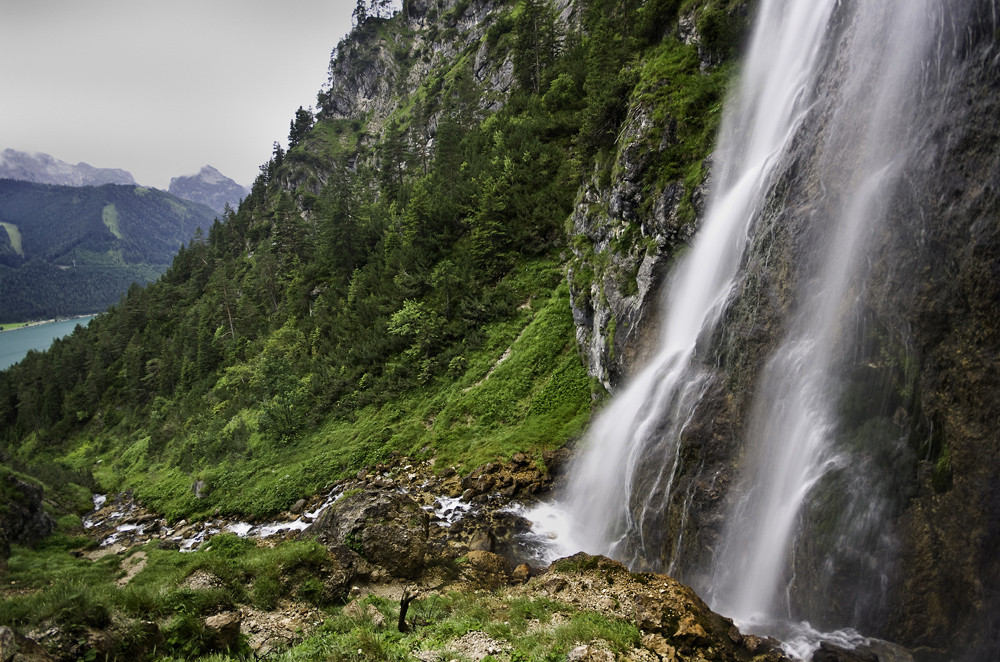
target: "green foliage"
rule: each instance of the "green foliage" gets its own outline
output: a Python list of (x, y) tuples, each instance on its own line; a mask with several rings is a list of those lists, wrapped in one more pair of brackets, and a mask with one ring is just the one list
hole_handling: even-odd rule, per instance
[(935, 464), (932, 474), (932, 486), (935, 492), (941, 493), (950, 490), (953, 484), (953, 471), (948, 447), (945, 444)]
[[(117, 659), (145, 659), (157, 642), (150, 640), (150, 632), (140, 627), (140, 621), (159, 620), (165, 641), (158, 645), (157, 654), (189, 659), (208, 653), (210, 642), (203, 623), (206, 616), (234, 608), (238, 601), (264, 610), (291, 596), (307, 597), (319, 607), (326, 607), (343, 596), (330, 595), (316, 578), (330, 569), (326, 550), (315, 542), (283, 542), (272, 548), (261, 547), (230, 534), (215, 535), (200, 552), (189, 554), (159, 549), (154, 543), (131, 553), (145, 555), (147, 564), (123, 588), (116, 585), (124, 560), (114, 553), (93, 561), (72, 554), (81, 541), (56, 534), (61, 543), (32, 549), (14, 546), (5, 580), (18, 591), (0, 602), (0, 625), (28, 628), (56, 624), (68, 630), (85, 626), (107, 628), (114, 620), (116, 632), (133, 628), (132, 635), (115, 640)], [(195, 572), (205, 572), (217, 579), (217, 587), (206, 589), (185, 588), (183, 581)]]
[[(691, 196), (704, 179), (703, 162), (713, 145), (722, 117), (722, 105), (732, 70), (729, 66), (714, 67), (707, 72), (701, 72), (697, 48), (674, 41), (668, 41), (650, 50), (641, 65), (641, 78), (634, 91), (635, 102), (653, 110), (653, 121), (670, 129), (670, 138), (665, 145), (647, 145), (655, 160), (646, 171), (646, 185), (652, 190), (659, 190), (670, 182), (681, 180), (684, 185), (684, 194), (679, 211), (682, 219), (689, 222), (695, 220)], [(662, 136), (650, 136), (651, 141), (662, 142)], [(646, 205), (653, 203), (651, 197)]]
[(544, 0), (521, 0), (513, 22), (515, 38), (513, 50), (515, 75), (524, 90), (538, 94), (543, 87), (545, 73), (555, 62), (559, 37), (556, 18), (553, 7)]
[(290, 129), (288, 137), (288, 144), (290, 150), (301, 142), (309, 133), (312, 128), (314, 122), (314, 118), (312, 112), (300, 106), (296, 112), (294, 117), (290, 124)]
[(697, 29), (701, 38), (702, 46), (711, 58), (717, 61), (725, 60), (733, 57), (739, 52), (741, 35), (745, 28), (742, 20), (719, 8), (710, 7), (701, 11), (697, 20)]
[[(358, 602), (359, 609), (336, 612), (318, 632), (277, 659), (287, 662), (302, 660), (412, 660), (418, 651), (440, 651), (441, 659), (457, 658), (457, 654), (449, 651), (449, 642), (473, 631), (482, 631), (501, 642), (507, 650), (501, 659), (552, 661), (563, 659), (570, 650), (581, 642), (603, 640), (613, 653), (623, 654), (639, 644), (639, 631), (634, 625), (550, 599), (471, 594), (451, 592), (443, 594), (434, 593), (410, 604), (409, 620), (418, 625), (410, 633), (401, 634), (393, 627), (376, 625), (367, 609), (373, 605), (388, 623), (394, 623), (398, 605), (386, 599), (369, 596)], [(562, 615), (559, 625), (553, 623), (553, 614)]]

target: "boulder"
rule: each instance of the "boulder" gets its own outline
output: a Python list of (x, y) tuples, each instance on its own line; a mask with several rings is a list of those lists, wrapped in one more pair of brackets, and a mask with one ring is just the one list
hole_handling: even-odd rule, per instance
[[(0, 659), (4, 662), (23, 662), (41, 660), (93, 660), (97, 662), (106, 662), (114, 657), (115, 636), (106, 630), (85, 625), (62, 625), (48, 624), (44, 627), (29, 632), (28, 645), (21, 641), (22, 649), (11, 658), (0, 655)], [(38, 657), (39, 649), (44, 653), (44, 657)]]
[(466, 557), (466, 561), (462, 569), (462, 578), (477, 587), (492, 590), (510, 583), (511, 577), (507, 562), (502, 556), (486, 551), (470, 551)]
[(342, 545), (366, 561), (397, 577), (416, 578), (423, 571), (428, 540), (428, 515), (415, 500), (405, 494), (389, 489), (367, 489), (344, 497), (321, 515), (308, 530), (321, 542), (337, 554)]
[(844, 648), (824, 641), (814, 653), (812, 657), (812, 662), (879, 662), (879, 657), (875, 653), (865, 650)]
[(212, 646), (215, 650), (230, 650), (238, 646), (240, 638), (241, 623), (238, 615), (233, 612), (225, 612), (205, 618), (205, 627), (211, 638)]
[(512, 580), (517, 583), (525, 583), (530, 579), (532, 571), (528, 564), (523, 563), (514, 568), (512, 575)]
[(471, 536), (469, 540), (469, 551), (485, 551), (490, 552), (493, 550), (494, 542), (493, 536), (490, 531), (482, 530), (476, 530)]
[(860, 646), (860, 649), (872, 652), (876, 655), (879, 662), (914, 662), (914, 655), (907, 649), (894, 643), (878, 639), (869, 639), (866, 645)]
[[(21, 479), (10, 473), (0, 473), (0, 479), (5, 482), (0, 492), (6, 495), (11, 495), (6, 504), (6, 512), (0, 513), (0, 527), (6, 536), (6, 543), (31, 544), (49, 535), (55, 528), (55, 521), (42, 507), (43, 488), (39, 485)], [(0, 541), (0, 547), (4, 547), (4, 543)]]
[[(654, 654), (663, 659), (692, 659), (768, 662), (787, 662), (777, 641), (742, 635), (730, 620), (712, 611), (690, 588), (665, 575), (650, 573), (631, 573), (619, 562), (603, 557), (579, 553), (553, 563), (545, 573), (528, 582), (524, 589), (546, 593), (565, 603), (575, 604), (611, 617), (626, 619), (635, 624), (642, 633), (642, 655)], [(590, 643), (590, 651), (581, 651), (580, 655), (602, 655)], [(600, 658), (579, 657), (583, 660)]]
[(675, 647), (671, 646), (667, 640), (659, 634), (651, 633), (642, 637), (641, 644), (643, 648), (651, 652), (655, 653), (663, 659), (670, 659), (674, 657), (676, 652)]
[(591, 645), (581, 645), (573, 649), (568, 653), (566, 658), (567, 662), (614, 662), (615, 658), (614, 654), (607, 650)]
[(0, 626), (0, 662), (48, 662), (56, 660), (50, 655), (38, 644), (34, 641), (25, 637), (16, 631), (8, 627)]
[(465, 516), (460, 526), (454, 527), (452, 532), (458, 535), (470, 551), (484, 551), (496, 553), (504, 557), (514, 566), (524, 561), (517, 537), (531, 530), (531, 523), (524, 517), (512, 512), (495, 510), (481, 509)]

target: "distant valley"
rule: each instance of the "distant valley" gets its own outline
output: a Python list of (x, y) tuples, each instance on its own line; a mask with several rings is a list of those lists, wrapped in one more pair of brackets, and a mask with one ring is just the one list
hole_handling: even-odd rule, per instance
[(6, 149), (0, 152), (0, 322), (18, 322), (93, 313), (117, 302), (133, 283), (145, 284), (160, 277), (181, 245), (190, 242), (198, 227), (207, 232), (216, 217), (222, 214), (227, 204), (235, 210), (249, 190), (207, 164), (197, 174), (172, 177), (168, 192), (138, 185), (131, 172), (118, 168), (98, 168), (83, 162), (72, 164), (49, 155)]
[(144, 284), (156, 279), (167, 267), (181, 245), (190, 242), (198, 228), (208, 231), (217, 214), (206, 206), (178, 198), (163, 191), (132, 185), (105, 184), (100, 186), (72, 187), (0, 178), (0, 323), (52, 318), (97, 312), (118, 301), (133, 282)]

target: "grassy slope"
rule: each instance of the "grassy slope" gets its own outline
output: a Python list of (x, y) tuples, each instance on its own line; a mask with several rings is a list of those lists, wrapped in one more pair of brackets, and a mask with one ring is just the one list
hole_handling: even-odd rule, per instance
[(14, 224), (6, 222), (0, 222), (0, 226), (2, 226), (6, 232), (13, 249), (17, 254), (23, 257), (24, 255), (22, 243), (22, 237), (19, 228)]
[[(259, 517), (284, 509), (301, 497), (314, 494), (335, 481), (389, 457), (393, 451), (417, 458), (436, 457), (440, 466), (455, 465), (466, 471), (493, 459), (519, 451), (540, 455), (542, 450), (559, 447), (580, 433), (590, 416), (591, 386), (575, 347), (568, 292), (559, 260), (544, 257), (524, 264), (507, 278), (525, 301), (515, 317), (487, 326), (483, 346), (465, 355), (464, 369), (441, 377), (382, 406), (371, 405), (348, 418), (331, 417), (297, 437), (278, 444), (253, 431), (245, 441), (244, 453), (183, 471), (183, 448), (162, 457), (150, 449), (150, 437), (122, 438), (112, 428), (92, 438), (81, 438), (62, 461), (77, 469), (91, 469), (103, 488), (112, 491), (132, 489), (143, 502), (173, 518), (208, 515), (216, 510)], [(209, 484), (209, 496), (198, 501), (191, 490), (192, 476)], [(242, 411), (230, 423), (230, 429), (245, 423), (252, 430), (256, 411)], [(191, 439), (189, 443), (202, 444), (207, 440)]]
[[(202, 623), (205, 616), (245, 605), (271, 611), (292, 600), (323, 611), (327, 622), (296, 646), (273, 660), (411, 660), (417, 650), (448, 650), (452, 641), (471, 631), (487, 634), (510, 651), (510, 660), (561, 660), (580, 641), (604, 640), (609, 648), (622, 654), (640, 643), (637, 625), (556, 599), (499, 591), (431, 592), (412, 603), (407, 620), (418, 625), (408, 634), (397, 632), (398, 601), (370, 594), (353, 608), (342, 608), (326, 590), (321, 578), (331, 571), (326, 549), (312, 541), (285, 541), (273, 547), (260, 547), (227, 533), (214, 537), (205, 550), (192, 555), (159, 548), (152, 543), (123, 555), (109, 554), (93, 561), (67, 553), (83, 540), (59, 533), (36, 550), (15, 547), (0, 607), (0, 622), (17, 627), (42, 622), (67, 628), (104, 628), (116, 633), (111, 654), (119, 659), (202, 660), (230, 660), (233, 655), (211, 654), (211, 635)], [(184, 580), (198, 571), (217, 578), (215, 587), (195, 589), (183, 586)], [(141, 563), (141, 568), (124, 588), (117, 583), (125, 568)], [(449, 571), (454, 579), (462, 565), (461, 558)], [(157, 621), (161, 638), (146, 624)], [(246, 655), (250, 651), (242, 648), (231, 652)]]
[[(481, 463), (519, 451), (536, 454), (577, 437), (589, 419), (593, 389), (576, 351), (564, 268), (565, 256), (556, 246), (547, 256), (521, 259), (505, 280), (526, 305), (478, 330), (485, 339), (454, 358), (446, 371), (382, 404), (316, 416), (303, 431), (278, 439), (266, 437), (259, 422), (265, 408), (258, 402), (225, 408), (225, 387), (239, 391), (240, 366), (235, 364), (189, 385), (189, 403), (180, 388), (172, 403), (158, 396), (134, 410), (115, 401), (123, 387), (110, 387), (92, 409), (68, 409), (87, 424), (67, 435), (44, 429), (17, 440), (16, 456), (25, 461), (55, 461), (75, 471), (92, 471), (103, 490), (133, 489), (147, 504), (174, 519), (207, 515), (217, 510), (254, 516), (271, 514), (361, 468), (386, 459), (392, 453), (434, 458), (467, 471)], [(650, 108), (657, 125), (678, 118), (677, 140), (667, 149), (649, 144), (659, 162), (648, 170), (645, 184), (651, 191), (677, 179), (700, 181), (702, 161), (717, 122), (718, 103), (729, 69), (700, 74), (697, 48), (667, 38), (622, 68), (632, 82), (632, 103)], [(309, 140), (325, 143), (316, 150), (323, 155), (354, 153), (360, 133), (353, 128), (344, 139), (341, 124), (319, 123)], [(259, 210), (240, 212), (249, 218), (247, 234), (271, 232), (277, 212), (263, 204)], [(281, 342), (288, 323), (227, 352), (248, 354)], [(204, 341), (208, 350), (225, 346), (227, 327), (201, 324), (216, 335)], [(223, 304), (206, 296), (195, 313), (209, 319), (219, 315)], [(145, 326), (125, 345), (108, 349), (117, 356), (142, 346)], [(208, 497), (196, 500), (190, 486), (198, 479), (208, 485)], [(193, 280), (177, 289), (220, 290), (218, 283), (195, 285)], [(149, 359), (137, 351), (139, 371), (165, 358)], [(103, 221), (111, 228), (116, 207), (104, 207)], [(91, 392), (90, 379), (76, 389), (81, 400)], [(120, 370), (108, 372), (111, 380), (130, 373), (124, 361)], [(298, 284), (279, 282), (273, 286), (293, 294)], [(157, 319), (166, 334), (179, 334), (176, 327)], [(302, 149), (290, 151), (288, 160), (310, 156)], [(572, 108), (574, 103), (549, 101), (544, 106)], [(228, 277), (221, 269), (214, 273), (224, 286)], [(183, 420), (170, 412), (197, 412)], [(189, 337), (173, 343), (175, 349), (191, 342)], [(308, 389), (309, 372), (297, 384)], [(145, 189), (135, 189), (138, 198), (150, 195)], [(485, 175), (476, 190), (493, 180)], [(253, 262), (242, 255), (236, 265)], [(138, 385), (156, 374), (148, 373)]]

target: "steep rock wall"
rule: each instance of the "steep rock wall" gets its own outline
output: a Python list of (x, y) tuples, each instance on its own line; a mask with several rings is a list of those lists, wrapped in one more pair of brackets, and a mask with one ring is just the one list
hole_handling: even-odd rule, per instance
[[(996, 13), (989, 1), (967, 6), (972, 18), (965, 28), (946, 27), (940, 48), (956, 53), (959, 65), (947, 73), (940, 107), (925, 110), (932, 126), (890, 204), (884, 228), (870, 238), (868, 289), (858, 291), (861, 314), (856, 324), (840, 330), (856, 347), (842, 364), (844, 421), (838, 434), (858, 462), (820, 486), (805, 512), (789, 586), (795, 611), (819, 627), (855, 626), (914, 648), (921, 654), (987, 659), (997, 650), (1000, 565), (995, 554), (1000, 536), (1000, 494), (993, 478), (1000, 473), (1000, 450), (990, 425), (1000, 404), (997, 321), (1000, 317), (1000, 202), (997, 198), (1000, 146), (996, 124), (1000, 97)], [(680, 442), (678, 485), (663, 509), (664, 544), (659, 559), (648, 559), (652, 567), (670, 567), (683, 580), (705, 590), (728, 503), (737, 498), (730, 489), (744, 457), (747, 420), (763, 365), (785, 333), (798, 283), (812, 276), (825, 229), (809, 223), (836, 195), (813, 169), (814, 145), (822, 140), (831, 115), (819, 112), (803, 127), (744, 255), (743, 272), (715, 338), (704, 343), (717, 370)], [(588, 288), (574, 290), (579, 335), (594, 374), (612, 389), (643, 352), (662, 304), (657, 297), (668, 265), (639, 241), (615, 248), (629, 215), (629, 186), (642, 160), (619, 150), (620, 177), (604, 190), (592, 184), (574, 214), (575, 229), (593, 239), (593, 253), (611, 267)], [(880, 477), (879, 497), (887, 514), (881, 529), (870, 532), (869, 550), (836, 550), (835, 534), (845, 525), (840, 491), (852, 489), (857, 474)], [(670, 250), (690, 235), (672, 235), (670, 223), (643, 226), (642, 239), (664, 231), (672, 240), (654, 242)], [(657, 275), (636, 280), (638, 287), (622, 290), (611, 273), (629, 271)], [(855, 600), (857, 585), (874, 581), (869, 601)]]
[[(655, 53), (634, 66), (636, 82), (612, 151), (599, 160), (594, 171), (581, 185), (568, 226), (573, 254), (568, 273), (578, 342), (591, 374), (609, 391), (615, 390), (654, 349), (658, 332), (663, 282), (675, 258), (683, 253), (699, 225), (707, 193), (712, 160), (704, 136), (714, 136), (721, 99), (719, 95), (730, 70), (719, 67), (727, 61), (705, 45), (696, 25), (702, 13), (689, 12), (669, 26), (663, 42), (681, 44), (664, 59), (680, 60), (679, 51), (686, 47), (695, 53), (700, 74), (681, 79), (680, 72), (664, 66)], [(736, 41), (747, 25), (750, 2), (731, 3), (726, 19)], [(683, 93), (701, 86), (707, 87), (705, 106), (694, 111), (663, 93), (663, 89)], [(704, 132), (700, 142), (690, 134)]]
[[(370, 148), (386, 138), (388, 130), (401, 131), (403, 140), (415, 158), (429, 158), (433, 155), (435, 134), (449, 97), (464, 85), (475, 91), (482, 112), (494, 112), (502, 107), (514, 83), (513, 64), (508, 53), (498, 58), (494, 44), (486, 37), (491, 28), (509, 13), (510, 8), (491, 0), (415, 0), (390, 19), (370, 17), (338, 45), (330, 65), (328, 89), (319, 93), (316, 122), (355, 121), (362, 130), (358, 144), (345, 143), (344, 163), (353, 171), (359, 164), (359, 154), (368, 166), (378, 167)], [(332, 164), (323, 162), (328, 145), (306, 143), (299, 161), (303, 164), (286, 175), (285, 188), (290, 192), (303, 188), (317, 194), (330, 179)], [(428, 82), (446, 71), (448, 80), (435, 86)]]
[(880, 246), (868, 302), (881, 322), (909, 358), (914, 397), (909, 413), (911, 445), (918, 454), (908, 500), (895, 522), (900, 538), (900, 565), (894, 579), (900, 607), (888, 622), (886, 634), (918, 645), (970, 651), (970, 659), (990, 659), (1000, 648), (1000, 509), (1000, 444), (996, 432), (996, 418), (1000, 405), (1000, 330), (1000, 129), (1000, 47), (995, 6), (980, 2), (967, 30), (954, 36), (953, 46), (961, 55), (962, 68), (955, 72), (952, 90), (941, 111), (944, 119), (922, 148), (926, 158), (912, 179), (919, 183), (900, 197)]

